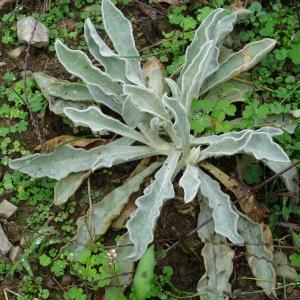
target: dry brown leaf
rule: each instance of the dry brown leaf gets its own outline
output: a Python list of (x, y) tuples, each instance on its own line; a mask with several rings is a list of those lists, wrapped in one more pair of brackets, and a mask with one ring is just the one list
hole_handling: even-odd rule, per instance
[(157, 3), (166, 3), (172, 5), (176, 5), (180, 3), (180, 0), (156, 0)]
[(106, 140), (98, 138), (89, 139), (87, 138), (82, 138), (69, 135), (62, 135), (57, 137), (56, 137), (49, 140), (37, 146), (34, 150), (37, 151), (41, 151), (52, 150), (59, 146), (66, 144), (70, 145), (74, 147), (79, 147), (83, 148), (88, 146), (92, 144), (101, 145), (107, 142), (106, 141)]
[(136, 194), (133, 194), (130, 198), (128, 202), (123, 209), (121, 213), (113, 222), (111, 226), (111, 228), (115, 231), (121, 230), (123, 228), (126, 221), (128, 219), (132, 212), (134, 212), (136, 208), (135, 202), (136, 200)]
[(246, 1), (235, 0), (234, 2), (230, 4), (230, 7), (233, 9), (237, 10), (242, 9), (246, 7)]
[(265, 247), (268, 251), (273, 253), (274, 251), (274, 249), (273, 236), (270, 228), (269, 225), (265, 224), (263, 224), (263, 233), (266, 244)]
[(256, 200), (255, 195), (250, 189), (247, 189), (240, 184), (236, 179), (229, 176), (219, 169), (213, 165), (207, 162), (203, 162), (199, 165), (202, 167), (215, 177), (218, 181), (222, 183), (228, 190), (234, 194), (238, 201), (241, 208), (246, 215), (252, 220), (259, 223), (265, 221), (268, 217), (268, 210), (264, 207)]
[(160, 60), (155, 57), (150, 57), (144, 64), (142, 70), (144, 77), (149, 77), (149, 75), (153, 69), (160, 69), (162, 71), (164, 70), (164, 66), (160, 61)]

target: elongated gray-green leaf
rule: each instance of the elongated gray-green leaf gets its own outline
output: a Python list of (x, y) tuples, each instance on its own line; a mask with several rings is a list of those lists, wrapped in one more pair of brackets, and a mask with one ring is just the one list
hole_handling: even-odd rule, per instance
[(111, 50), (98, 34), (95, 28), (90, 19), (86, 19), (84, 26), (84, 31), (85, 39), (87, 43), (90, 52), (95, 58), (95, 59), (103, 65), (105, 69), (105, 72), (109, 75), (115, 80), (119, 81), (123, 83), (130, 83), (126, 77), (126, 59), (119, 57), (116, 53)]
[(237, 154), (238, 153), (244, 153), (253, 155), (256, 159), (260, 160), (265, 159), (274, 161), (279, 162), (288, 162), (290, 161), (287, 155), (280, 146), (273, 141), (271, 136), (264, 132), (258, 132), (251, 130), (245, 130), (242, 135), (237, 138), (235, 133), (231, 134), (227, 134), (225, 138), (221, 135), (219, 141), (215, 140), (215, 142), (211, 145), (202, 151), (200, 157), (200, 161), (210, 157), (217, 157)]
[(111, 50), (98, 34), (90, 19), (87, 19), (84, 26), (85, 38), (89, 47), (90, 53), (105, 67), (105, 72), (109, 75), (115, 80), (128, 84), (133, 83), (140, 85), (143, 85), (139, 73), (134, 72), (133, 68), (131, 67), (132, 63), (137, 64), (131, 60), (121, 57)]
[(65, 113), (71, 120), (79, 125), (84, 125), (89, 127), (92, 131), (96, 132), (100, 132), (104, 130), (108, 130), (109, 131), (123, 136), (128, 137), (147, 144), (145, 138), (141, 134), (114, 118), (108, 116), (102, 113), (100, 109), (93, 107), (91, 107), (85, 110), (78, 110), (70, 108), (66, 108), (64, 111)]
[(90, 175), (90, 172), (81, 172), (77, 173), (72, 173), (63, 178), (56, 183), (54, 189), (54, 202), (52, 202), (56, 205), (61, 205), (67, 202), (70, 197), (74, 194), (81, 185), (86, 178)]
[(127, 125), (131, 127), (132, 128), (136, 128), (140, 122), (141, 124), (145, 118), (145, 113), (140, 110), (132, 101), (131, 98), (133, 96), (129, 95), (128, 95), (122, 105), (122, 116)]
[(128, 258), (135, 260), (137, 260), (141, 258), (145, 252), (148, 246), (153, 240), (154, 237), (153, 232), (163, 204), (168, 200), (174, 197), (175, 194), (172, 182), (172, 177), (175, 171), (180, 155), (180, 151), (173, 151), (168, 157), (163, 165), (155, 175), (155, 179), (151, 185), (144, 191), (144, 195), (140, 197), (136, 200), (137, 207), (136, 211), (132, 214), (130, 219), (126, 227), (127, 227), (130, 239), (134, 245), (134, 250)]
[[(232, 132), (226, 133), (219, 135), (215, 135), (205, 136), (197, 138), (192, 138), (190, 143), (194, 146), (205, 145), (210, 145), (216, 142), (219, 142), (224, 139), (230, 137), (237, 139), (241, 138), (249, 129), (247, 129), (237, 132)], [(255, 132), (268, 134), (272, 137), (277, 136), (283, 133), (283, 131), (279, 128), (271, 127), (268, 126), (255, 130)]]
[(243, 244), (243, 239), (239, 234), (237, 228), (238, 219), (239, 217), (237, 213), (233, 210), (231, 201), (229, 196), (222, 191), (218, 182), (214, 180), (209, 176), (201, 170), (199, 168), (199, 180), (201, 181), (200, 188), (200, 193), (204, 196), (209, 199), (209, 205), (213, 210), (212, 214), (215, 225), (215, 232), (229, 239), (232, 243), (239, 244)]
[[(282, 133), (282, 130), (270, 127), (266, 127), (255, 131), (251, 130), (245, 130), (238, 132), (227, 133), (219, 136), (202, 137), (197, 141), (205, 144), (209, 144), (211, 145), (202, 151), (201, 150), (200, 161), (212, 157), (218, 157), (232, 155), (239, 153), (251, 154), (257, 159), (263, 161), (270, 169), (276, 173), (278, 173), (289, 167), (292, 163), (282, 148), (272, 140), (272, 136), (278, 135)], [(281, 176), (286, 186), (289, 190), (297, 195), (299, 191), (299, 186), (297, 183), (298, 173), (296, 168), (292, 168), (291, 170), (284, 172)]]
[(47, 75), (39, 72), (32, 74), (38, 86), (42, 91), (44, 93), (54, 97), (66, 100), (77, 101), (94, 101), (85, 84), (79, 83), (70, 82), (63, 80), (58, 80), (53, 77)]
[(135, 104), (137, 108), (143, 112), (152, 114), (153, 116), (161, 118), (165, 120), (169, 120), (169, 115), (160, 98), (159, 98), (150, 90), (146, 88), (136, 86), (132, 85), (125, 85), (124, 88), (124, 92), (132, 97), (130, 97), (130, 98), (133, 104)]
[(220, 19), (216, 25), (214, 29), (213, 37), (216, 45), (218, 47), (220, 47), (222, 43), (223, 43), (225, 39), (233, 30), (235, 24), (240, 20), (252, 14), (252, 12), (248, 10), (244, 9), (238, 9), (240, 10), (235, 10), (229, 14)]
[(83, 110), (88, 108), (92, 106), (91, 103), (87, 102), (77, 102), (68, 100), (56, 99), (52, 97), (50, 97), (48, 98), (49, 106), (49, 110), (53, 112), (55, 114), (61, 116), (65, 116), (64, 111), (65, 108), (72, 108), (80, 110)]
[(141, 122), (138, 126), (138, 127), (142, 133), (146, 138), (155, 150), (156, 148), (157, 150), (158, 151), (162, 151), (160, 152), (171, 150), (169, 149), (173, 148), (172, 146), (161, 138), (160, 139), (159, 132), (155, 130), (154, 130), (150, 127), (142, 123)]
[(129, 20), (126, 19), (120, 10), (115, 7), (109, 0), (103, 0), (101, 8), (102, 10), (103, 25), (107, 34), (111, 40), (116, 50), (120, 56), (126, 58), (127, 76), (133, 74), (135, 74), (135, 78), (139, 80), (133, 82), (139, 85), (144, 86), (143, 78), (141, 69), (140, 65), (140, 61), (139, 54), (135, 46), (135, 42), (134, 42), (132, 26)]
[(73, 253), (73, 259), (76, 260), (81, 251), (92, 245), (97, 238), (105, 233), (114, 219), (119, 215), (133, 193), (138, 191), (145, 178), (152, 174), (161, 164), (159, 162), (155, 162), (141, 172), (130, 179), (121, 186), (115, 189), (104, 197), (101, 201), (92, 206), (85, 216), (80, 217), (77, 221), (77, 234), (63, 249), (69, 252)]
[(200, 49), (198, 54), (194, 58), (186, 69), (182, 76), (182, 82), (181, 89), (180, 100), (184, 105), (188, 114), (189, 114), (191, 103), (193, 98), (198, 98), (199, 92), (204, 80), (217, 70), (219, 66), (218, 60), (218, 56), (219, 50), (215, 45), (213, 39), (205, 43)]
[(231, 293), (231, 284), (229, 283), (230, 277), (233, 271), (233, 265), (234, 251), (229, 248), (226, 238), (214, 233), (214, 222), (212, 221), (204, 226), (201, 226), (211, 216), (212, 210), (209, 206), (206, 198), (200, 196), (199, 199), (200, 211), (198, 219), (198, 227), (202, 227), (198, 231), (198, 235), (205, 244), (201, 253), (204, 260), (205, 272), (198, 283), (197, 289), (201, 300), (220, 300), (228, 299), (227, 295)]
[(179, 101), (180, 97), (180, 90), (176, 82), (170, 78), (165, 78), (165, 81), (168, 85), (170, 89), (172, 98), (174, 98), (174, 99)]
[(273, 258), (273, 254), (270, 249), (267, 248), (267, 242), (264, 237), (263, 229), (263, 225), (256, 223), (252, 221), (243, 214), (239, 213), (240, 217), (238, 223), (238, 229), (240, 234), (245, 241), (247, 252), (247, 260), (253, 274), (257, 280), (256, 284), (263, 289), (266, 294), (276, 296), (275, 288), (276, 284), (276, 275), (274, 269), (272, 265)]
[(58, 146), (53, 152), (45, 154), (35, 154), (25, 157), (13, 160), (10, 163), (10, 168), (18, 170), (35, 178), (47, 177), (59, 180), (73, 172), (73, 173), (90, 170), (94, 163), (98, 160), (101, 153), (106, 147), (110, 147), (118, 145), (130, 145), (135, 141), (127, 138), (120, 138), (109, 144), (96, 147), (89, 150), (85, 150), (80, 148), (75, 148), (69, 145)]
[(178, 101), (173, 99), (169, 97), (165, 94), (163, 98), (163, 102), (173, 115), (175, 120), (174, 125), (172, 126), (174, 131), (177, 135), (181, 142), (181, 147), (183, 151), (184, 156), (186, 157), (189, 155), (190, 151), (190, 125), (189, 125), (187, 113), (184, 106)]
[(107, 145), (96, 147), (90, 150), (86, 150), (79, 148), (75, 148), (69, 145), (64, 145), (57, 148), (53, 152), (46, 154), (35, 154), (22, 158), (16, 159), (10, 162), (10, 168), (20, 171), (32, 177), (36, 178), (47, 177), (59, 180), (65, 177), (71, 173), (79, 172), (89, 170), (92, 166), (97, 160), (101, 152)]
[(179, 87), (182, 88), (182, 77), (186, 70), (190, 65), (193, 60), (198, 54), (202, 46), (208, 41), (213, 39), (215, 27), (218, 22), (222, 16), (225, 10), (221, 8), (218, 8), (208, 15), (198, 28), (195, 33), (194, 39), (188, 47), (185, 54), (185, 61), (182, 68), (180, 75), (177, 81)]
[(147, 86), (153, 93), (159, 97), (162, 97), (164, 89), (164, 84), (163, 75), (161, 70), (158, 66), (151, 69), (148, 75), (148, 82)]
[(83, 80), (86, 83), (92, 84), (99, 85), (103, 92), (109, 96), (113, 95), (118, 97), (122, 92), (120, 85), (116, 82), (108, 75), (103, 72), (99, 69), (93, 66), (87, 55), (83, 52), (79, 50), (72, 50), (70, 49), (58, 40), (57, 40), (55, 44), (56, 53), (61, 63), (66, 69), (69, 72)]
[(275, 47), (276, 41), (272, 39), (267, 38), (262, 40), (253, 42), (246, 45), (243, 49), (238, 52), (234, 53), (230, 56), (220, 65), (219, 69), (206, 80), (201, 88), (200, 95), (203, 94), (214, 87), (234, 77), (243, 72), (247, 71), (258, 63), (259, 63), (262, 58)]
[(188, 164), (180, 180), (179, 181), (179, 186), (183, 188), (184, 192), (184, 199), (185, 203), (189, 203), (190, 202), (195, 198), (198, 192), (201, 181), (199, 177), (199, 168), (195, 166)]
[(87, 87), (95, 102), (100, 103), (106, 106), (119, 114), (121, 114), (122, 106), (121, 104), (115, 96), (107, 96), (99, 86), (94, 84), (87, 84)]
[(107, 149), (102, 151), (98, 158), (92, 166), (92, 170), (94, 171), (101, 168), (108, 168), (121, 163), (128, 162), (146, 157), (162, 154), (166, 154), (158, 151), (154, 148), (146, 146), (139, 146), (117, 145), (114, 146), (107, 147)]

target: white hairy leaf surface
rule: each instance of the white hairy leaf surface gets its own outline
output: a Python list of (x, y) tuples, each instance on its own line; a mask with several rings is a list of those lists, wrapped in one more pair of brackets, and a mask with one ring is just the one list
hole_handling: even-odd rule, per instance
[(197, 98), (200, 92), (200, 88), (207, 77), (217, 70), (219, 65), (218, 60), (218, 50), (215, 45), (213, 39), (205, 43), (199, 50), (199, 52), (194, 58), (186, 69), (182, 76), (182, 80), (180, 98), (181, 103), (185, 106), (187, 112), (189, 113), (191, 104), (193, 98)]
[(199, 168), (195, 166), (188, 164), (182, 176), (179, 181), (179, 185), (184, 191), (184, 202), (187, 203), (191, 202), (196, 196), (198, 192), (201, 182), (199, 174)]
[(105, 130), (130, 138), (134, 139), (143, 143), (147, 144), (145, 138), (138, 132), (124, 124), (118, 120), (112, 117), (106, 116), (108, 115), (103, 114), (101, 110), (95, 107), (91, 107), (85, 110), (78, 110), (70, 108), (66, 108), (64, 111), (65, 115), (69, 117), (74, 123), (82, 125), (87, 126), (94, 132), (100, 132)]
[(34, 178), (48, 177), (53, 179), (60, 180), (68, 175), (73, 172), (78, 172), (85, 171), (91, 169), (92, 165), (96, 162), (101, 152), (107, 145), (96, 147), (90, 150), (86, 150), (79, 148), (75, 148), (71, 146), (67, 145), (57, 147), (53, 152), (46, 154), (35, 154), (25, 157), (14, 160), (10, 162), (10, 168), (17, 170), (30, 176)]
[(132, 95), (128, 95), (124, 101), (122, 105), (122, 115), (123, 119), (129, 127), (134, 128), (136, 128), (137, 127), (139, 123), (143, 123), (146, 117), (146, 113), (142, 112), (133, 102), (131, 99)]
[(206, 17), (198, 28), (195, 33), (194, 38), (190, 45), (187, 48), (185, 55), (185, 61), (181, 70), (180, 75), (177, 81), (179, 87), (182, 88), (182, 77), (186, 70), (190, 65), (193, 60), (198, 54), (200, 52), (200, 48), (208, 41), (212, 40), (213, 38), (215, 27), (217, 23), (220, 19), (224, 13), (224, 9), (218, 8), (211, 13)]
[(125, 18), (122, 12), (118, 9), (108, 0), (103, 0), (101, 8), (102, 12), (103, 24), (106, 32), (113, 44), (120, 57), (126, 58), (126, 75), (130, 77), (130, 80), (134, 80), (133, 82), (138, 85), (144, 86), (143, 76), (140, 64), (140, 58), (134, 42), (132, 26), (129, 20)]
[(214, 29), (214, 35), (213, 37), (215, 41), (216, 47), (220, 47), (228, 35), (233, 31), (234, 27), (235, 24), (240, 20), (252, 14), (252, 12), (248, 10), (244, 9), (238, 9), (240, 10), (235, 10), (229, 14), (220, 19), (217, 23)]
[(174, 117), (174, 121), (172, 127), (174, 132), (175, 132), (181, 143), (181, 147), (184, 155), (186, 157), (189, 155), (190, 151), (190, 125), (189, 125), (187, 113), (184, 107), (180, 102), (169, 97), (165, 94), (163, 98), (163, 102), (166, 106), (171, 112)]
[(219, 141), (216, 141), (201, 152), (200, 159), (198, 160), (204, 160), (211, 157), (216, 157), (233, 155), (239, 153), (244, 153), (253, 155), (257, 160), (268, 159), (273, 161), (282, 162), (289, 162), (289, 158), (280, 146), (273, 141), (271, 136), (264, 132), (256, 132), (253, 130), (246, 130), (237, 138), (235, 133), (227, 134), (224, 138), (221, 134)]
[(119, 101), (115, 96), (107, 96), (99, 86), (99, 85), (92, 84), (88, 84), (86, 85), (95, 102), (102, 104), (106, 106), (119, 114), (121, 114), (122, 109), (122, 105)]
[(229, 195), (225, 194), (221, 189), (220, 184), (205, 173), (199, 168), (199, 180), (201, 181), (200, 188), (200, 192), (203, 196), (207, 198), (209, 202), (209, 206), (213, 209), (212, 215), (215, 225), (215, 232), (229, 239), (232, 243), (237, 244), (243, 244), (243, 239), (239, 234), (237, 229), (237, 225), (239, 216), (234, 210), (231, 203)]
[(155, 155), (164, 154), (159, 152), (154, 148), (146, 146), (139, 146), (117, 145), (110, 145), (99, 154), (98, 158), (92, 166), (92, 170), (94, 171), (98, 169), (105, 168), (109, 168), (115, 165), (136, 160), (146, 157), (155, 156)]
[(99, 35), (93, 24), (90, 19), (86, 19), (84, 26), (84, 35), (90, 52), (99, 63), (104, 66), (106, 73), (111, 76), (114, 80), (119, 81), (123, 83), (130, 83), (126, 77), (126, 60), (120, 57), (113, 51), (109, 47), (103, 40)]
[(234, 53), (225, 60), (219, 67), (219, 69), (206, 80), (201, 88), (200, 95), (205, 93), (209, 90), (218, 85), (238, 75), (239, 74), (248, 70), (260, 62), (263, 57), (275, 47), (277, 41), (267, 38), (262, 40), (253, 42), (246, 45), (243, 49), (238, 52)]
[(56, 53), (58, 58), (67, 71), (83, 80), (86, 84), (90, 83), (91, 84), (99, 85), (103, 92), (109, 96), (113, 95), (118, 97), (122, 92), (120, 85), (116, 82), (108, 75), (92, 65), (91, 61), (85, 53), (79, 50), (71, 50), (61, 42), (58, 39), (55, 44)]
[(34, 178), (48, 177), (54, 179), (59, 180), (65, 177), (71, 173), (75, 173), (90, 170), (95, 162), (97, 162), (102, 151), (107, 147), (108, 148), (119, 145), (130, 145), (135, 141), (127, 138), (120, 138), (107, 145), (103, 145), (87, 150), (79, 148), (75, 148), (69, 145), (63, 145), (58, 147), (52, 152), (45, 154), (35, 154), (31, 155), (11, 161), (9, 166), (13, 169), (18, 170)]
[(134, 245), (134, 250), (129, 257), (134, 260), (137, 260), (141, 258), (145, 252), (149, 244), (153, 241), (154, 235), (153, 233), (155, 228), (156, 222), (160, 214), (160, 211), (164, 203), (175, 196), (174, 189), (172, 182), (172, 177), (175, 171), (180, 155), (180, 151), (173, 151), (168, 157), (161, 168), (157, 172), (155, 175), (155, 179), (151, 185), (144, 191), (144, 195), (140, 197), (136, 200), (137, 209), (132, 215), (126, 227), (127, 227), (130, 239)]
[[(205, 145), (210, 145), (216, 142), (218, 142), (225, 138), (230, 137), (237, 139), (243, 136), (249, 129), (247, 129), (237, 132), (232, 132), (226, 133), (219, 135), (213, 135), (200, 137), (191, 139), (191, 144), (192, 146)], [(259, 129), (255, 130), (255, 132), (260, 132), (268, 134), (272, 137), (275, 136), (279, 135), (283, 133), (283, 131), (279, 128), (270, 127), (266, 126)]]
[(179, 101), (180, 99), (180, 90), (176, 82), (170, 78), (165, 78), (165, 81), (168, 85), (170, 89), (172, 98), (174, 98), (174, 99)]
[(154, 148), (158, 150), (159, 151), (167, 151), (171, 149), (172, 148), (170, 144), (165, 141), (161, 138), (160, 139), (159, 133), (158, 131), (142, 123), (141, 122), (138, 126), (141, 132), (146, 138), (152, 146)]
[(55, 184), (54, 191), (54, 205), (61, 205), (67, 202), (69, 199), (77, 190), (81, 185), (86, 178), (90, 175), (90, 172), (81, 172), (77, 173), (72, 173), (61, 179)]
[(124, 88), (124, 92), (128, 95), (130, 95), (130, 98), (132, 102), (140, 111), (151, 114), (155, 117), (158, 117), (165, 120), (169, 120), (169, 115), (160, 98), (151, 91), (150, 89), (131, 85), (125, 85)]
[(70, 82), (63, 80), (58, 80), (53, 77), (47, 75), (39, 72), (32, 74), (38, 86), (42, 91), (44, 93), (54, 97), (66, 100), (75, 101), (93, 101), (93, 97), (89, 92), (85, 84), (79, 83)]
[(49, 110), (53, 112), (55, 114), (61, 116), (65, 116), (64, 111), (65, 108), (72, 108), (80, 110), (83, 110), (88, 108), (92, 106), (90, 102), (85, 102), (81, 101), (79, 102), (67, 100), (58, 99), (51, 97), (50, 96), (48, 100), (49, 106)]
[[(281, 129), (269, 127), (265, 127), (254, 131), (252, 130), (244, 130), (240, 132), (233, 132), (224, 134), (199, 138), (192, 141), (192, 145), (196, 140), (196, 144), (210, 144), (207, 148), (201, 151), (200, 158), (199, 160), (204, 160), (211, 157), (218, 157), (243, 153), (253, 155), (258, 160), (260, 160), (275, 173), (278, 173), (289, 167), (292, 163), (287, 155), (281, 147), (272, 140), (272, 136), (276, 136), (282, 133)], [(299, 190), (299, 185), (297, 184), (298, 174), (296, 167), (291, 169), (280, 176), (283, 180), (287, 188), (293, 193), (298, 194)]]

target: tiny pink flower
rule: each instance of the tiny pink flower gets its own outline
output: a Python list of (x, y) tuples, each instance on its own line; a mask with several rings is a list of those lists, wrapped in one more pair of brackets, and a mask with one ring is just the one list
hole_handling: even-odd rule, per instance
[(107, 254), (108, 258), (112, 261), (114, 261), (117, 257), (116, 249), (113, 249), (109, 250)]

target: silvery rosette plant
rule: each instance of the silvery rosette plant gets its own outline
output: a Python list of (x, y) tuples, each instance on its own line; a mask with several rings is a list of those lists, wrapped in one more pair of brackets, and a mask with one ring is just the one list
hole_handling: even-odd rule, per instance
[[(109, 143), (87, 150), (66, 145), (59, 146), (51, 153), (32, 155), (12, 161), (9, 166), (33, 177), (49, 177), (57, 180), (54, 203), (58, 205), (65, 203), (87, 177), (96, 170), (148, 157), (157, 157), (157, 160), (104, 197), (102, 201), (93, 205), (87, 215), (78, 219), (78, 234), (66, 247), (75, 257), (78, 253), (106, 231), (112, 222), (120, 213), (132, 194), (138, 191), (145, 178), (155, 172), (153, 181), (136, 200), (137, 209), (132, 214), (126, 226), (129, 238), (133, 245), (132, 250), (127, 256), (127, 260), (135, 261), (140, 259), (154, 238), (154, 229), (163, 204), (175, 196), (173, 183), (174, 177), (179, 176), (179, 185), (184, 191), (184, 202), (189, 203), (199, 195), (200, 207), (199, 224), (211, 216), (214, 220), (197, 232), (205, 245), (202, 252), (206, 271), (199, 282), (198, 289), (202, 299), (216, 299), (216, 294), (223, 299), (232, 290), (229, 281), (233, 268), (232, 260), (234, 253), (228, 245), (227, 240), (236, 245), (245, 245), (249, 264), (258, 284), (268, 295), (275, 294), (275, 273), (272, 265), (273, 251), (266, 246), (262, 225), (254, 222), (235, 208), (227, 194), (222, 191), (220, 184), (201, 169), (201, 162), (207, 159), (244, 153), (255, 157), (277, 174), (291, 164), (289, 157), (272, 138), (282, 133), (280, 129), (270, 127), (195, 138), (190, 135), (189, 116), (192, 99), (198, 98), (218, 85), (251, 68), (275, 46), (275, 41), (268, 38), (248, 44), (241, 51), (231, 54), (224, 62), (219, 62), (220, 49), (224, 41), (239, 20), (249, 15), (248, 10), (237, 10), (228, 14), (222, 9), (216, 9), (202, 22), (185, 54), (185, 62), (176, 81), (164, 77), (157, 64), (148, 70), (146, 79), (142, 73), (139, 55), (134, 42), (131, 24), (109, 0), (102, 0), (102, 14), (104, 28), (115, 49), (111, 49), (98, 34), (90, 20), (86, 20), (84, 30), (85, 37), (90, 53), (103, 68), (95, 67), (87, 55), (80, 50), (71, 50), (58, 40), (55, 45), (58, 58), (68, 72), (81, 79), (82, 83), (62, 81), (40, 73), (33, 74), (43, 93), (48, 97), (50, 109), (58, 114), (66, 116), (76, 125), (87, 127), (95, 134), (115, 133), (120, 137)], [(293, 180), (296, 176), (296, 169), (283, 173), (282, 178), (288, 189), (294, 192), (299, 189)], [(114, 112), (114, 117), (103, 112), (104, 106)]]

